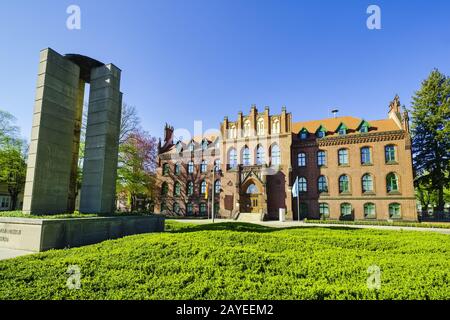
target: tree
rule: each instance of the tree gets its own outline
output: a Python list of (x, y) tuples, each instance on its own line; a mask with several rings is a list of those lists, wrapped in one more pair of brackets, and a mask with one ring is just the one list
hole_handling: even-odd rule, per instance
[(127, 139), (129, 135), (134, 133), (139, 130), (140, 126), (140, 120), (136, 108), (125, 103), (123, 103), (122, 106), (121, 124), (120, 129), (119, 140), (119, 144), (124, 144)]
[(5, 111), (1, 110), (0, 111), (0, 148), (5, 145), (9, 143), (12, 140), (17, 139), (17, 138), (19, 134), (19, 128), (13, 123), (17, 120), (16, 119), (13, 115)]
[(131, 211), (136, 211), (138, 208), (137, 200), (141, 197), (147, 200), (152, 198), (155, 182), (155, 177), (157, 150), (157, 141), (146, 132), (142, 130), (136, 131), (129, 134), (126, 140), (120, 145), (117, 187), (118, 192), (126, 195), (130, 203)]
[(26, 178), (26, 163), (27, 145), (25, 141), (19, 138), (19, 128), (14, 124), (15, 120), (15, 117), (8, 113), (0, 110), (0, 183), (6, 184), (10, 195), (12, 208), (15, 209), (17, 206), (18, 195), (23, 191)]
[(422, 82), (421, 88), (416, 92), (412, 99), (412, 129), (413, 161), (418, 181), (425, 181), (424, 185), (429, 185), (429, 192), (435, 191), (437, 194), (437, 211), (443, 211), (445, 203), (445, 188), (449, 186), (450, 180), (449, 171), (450, 165), (450, 78), (441, 73), (436, 69), (430, 73), (428, 78)]

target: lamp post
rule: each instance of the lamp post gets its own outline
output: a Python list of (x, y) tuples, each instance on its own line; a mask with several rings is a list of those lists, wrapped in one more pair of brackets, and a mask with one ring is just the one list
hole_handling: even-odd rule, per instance
[(215, 194), (214, 196), (215, 188), (215, 165), (211, 171), (212, 175), (212, 181), (211, 185), (212, 191), (211, 193), (212, 197), (211, 203), (212, 201), (211, 210), (212, 221), (214, 224), (215, 220), (215, 215), (214, 208), (215, 200), (214, 202)]

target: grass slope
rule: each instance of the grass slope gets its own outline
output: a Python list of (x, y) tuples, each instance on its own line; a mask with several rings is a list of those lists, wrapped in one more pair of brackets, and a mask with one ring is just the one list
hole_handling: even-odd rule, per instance
[[(133, 236), (80, 248), (57, 250), (0, 262), (0, 299), (450, 299), (450, 235), (409, 231), (386, 231), (339, 228), (301, 228), (275, 229), (250, 224), (232, 223), (193, 225), (172, 221), (167, 224), (168, 232)], [(377, 291), (368, 290), (366, 284), (368, 267), (374, 264), (382, 268), (381, 289)], [(71, 290), (66, 287), (68, 265), (75, 265), (81, 268), (81, 290)]]

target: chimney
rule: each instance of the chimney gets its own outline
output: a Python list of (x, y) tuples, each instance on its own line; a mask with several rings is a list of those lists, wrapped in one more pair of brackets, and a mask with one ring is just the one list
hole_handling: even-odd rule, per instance
[(332, 113), (334, 118), (337, 118), (337, 115), (339, 111), (338, 109), (334, 109), (330, 112)]
[(173, 136), (174, 128), (168, 124), (166, 122), (164, 130), (164, 141), (165, 145), (172, 144), (173, 144)]

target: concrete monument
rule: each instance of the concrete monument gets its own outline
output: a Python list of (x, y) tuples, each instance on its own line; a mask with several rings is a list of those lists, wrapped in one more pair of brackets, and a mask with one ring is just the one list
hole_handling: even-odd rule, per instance
[(80, 211), (87, 213), (111, 213), (114, 209), (116, 172), (118, 157), (118, 144), (121, 116), (122, 93), (120, 91), (120, 70), (112, 64), (104, 64), (86, 56), (71, 54), (63, 56), (49, 48), (41, 51), (35, 102), (32, 131), (25, 189), (23, 211), (32, 214), (46, 214), (72, 212), (75, 208), (80, 137), (84, 98), (85, 84), (89, 82), (90, 86), (83, 173), (80, 202)]

